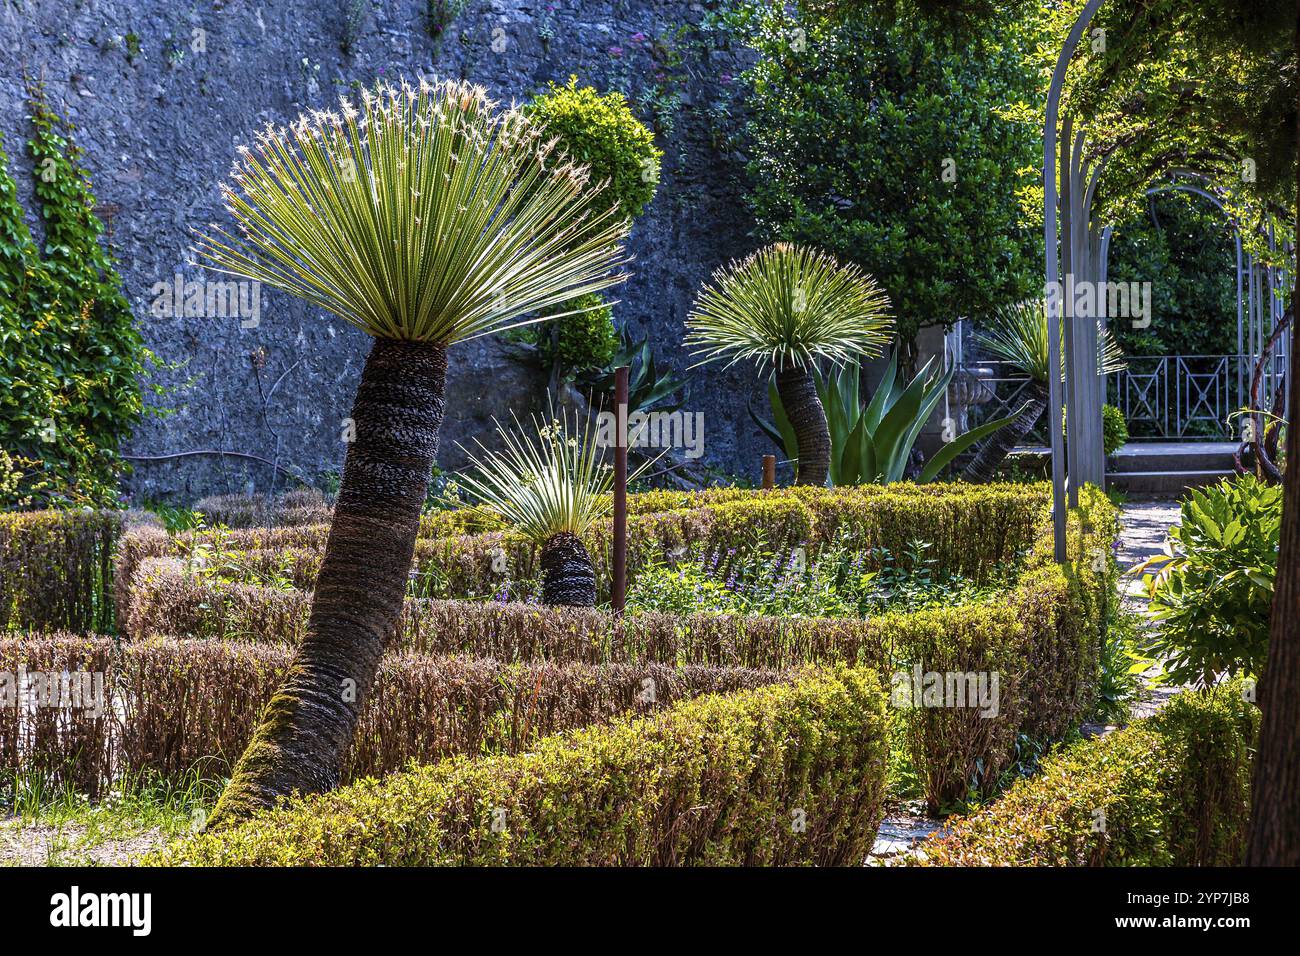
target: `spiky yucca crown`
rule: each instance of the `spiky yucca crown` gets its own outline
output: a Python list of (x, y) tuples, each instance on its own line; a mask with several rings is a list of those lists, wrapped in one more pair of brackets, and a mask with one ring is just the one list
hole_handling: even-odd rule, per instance
[(266, 283), (315, 304), (378, 337), (447, 344), (500, 329), (519, 317), (626, 280), (622, 246), (629, 225), (615, 210), (593, 211), (592, 197), (600, 187), (589, 184), (587, 170), (558, 153), (541, 128), (515, 109), (500, 109), (480, 87), (461, 82), (420, 80), (414, 87), (406, 81), (362, 92), (360, 109), (344, 97), (340, 112), (312, 111), (287, 127), (267, 126), (251, 148), (243, 146), (222, 196), (237, 225), (237, 236), (214, 224), (197, 241), (197, 255), (216, 270)]
[[(605, 464), (600, 430), (588, 415), (585, 422), (553, 409), (549, 424), (533, 416), (531, 430), (526, 430), (516, 417), (513, 430), (496, 423), (503, 450), (488, 450), (479, 442), (479, 453), (466, 452), (474, 470), (462, 476), (459, 481), (481, 509), (502, 517), (528, 539), (540, 544), (559, 532), (581, 535), (611, 510), (613, 475), (610, 466)], [(646, 461), (629, 476), (629, 480), (638, 477), (652, 462)]]
[(879, 353), (891, 338), (893, 326), (887, 297), (873, 278), (854, 264), (840, 264), (833, 256), (811, 247), (777, 242), (718, 270), (699, 294), (687, 321), (686, 345), (705, 362), (726, 359), (729, 365), (746, 358), (766, 367), (809, 366), (824, 358), (839, 363)]

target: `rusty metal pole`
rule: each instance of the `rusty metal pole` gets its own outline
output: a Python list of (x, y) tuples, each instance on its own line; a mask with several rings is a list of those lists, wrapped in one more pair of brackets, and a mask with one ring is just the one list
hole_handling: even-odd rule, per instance
[(612, 605), (614, 613), (621, 616), (625, 607), (627, 576), (627, 481), (628, 435), (627, 430), (629, 378), (629, 368), (625, 366), (615, 370), (615, 400), (617, 420), (613, 496), (613, 557)]
[(768, 454), (763, 457), (762, 474), (762, 490), (772, 490), (775, 486), (775, 473), (776, 459), (775, 455)]

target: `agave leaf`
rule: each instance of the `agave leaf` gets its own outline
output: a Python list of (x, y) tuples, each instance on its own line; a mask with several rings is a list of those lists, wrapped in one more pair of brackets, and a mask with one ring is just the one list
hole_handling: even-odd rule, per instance
[(898, 471), (896, 480), (900, 479), (908, 461), (913, 447), (922, 429), (943, 397), (953, 376), (955, 369), (949, 369), (945, 371), (939, 371), (931, 378), (924, 396), (922, 407), (916, 416), (906, 437), (896, 464)]
[(781, 437), (779, 444), (783, 448), (788, 459), (797, 462), (798, 454), (798, 445), (796, 433), (786, 414), (773, 377), (769, 383), (769, 399), (773, 412), (773, 423), (777, 432)]
[(967, 448), (1015, 420), (1024, 410), (1029, 403), (1027, 401), (1021, 408), (1007, 416), (983, 424), (957, 437), (936, 452), (926, 464), (918, 478), (918, 482), (925, 483), (932, 481), (948, 463)]
[(751, 401), (748, 405), (748, 409), (751, 419), (778, 448), (785, 450), (785, 438), (772, 421), (763, 417), (755, 410)]
[(878, 426), (887, 408), (893, 404), (896, 399), (895, 388), (897, 373), (897, 349), (891, 352), (889, 362), (884, 375), (871, 401), (863, 413), (867, 429), (873, 433)]
[(875, 438), (880, 459), (878, 463), (886, 481), (899, 481), (906, 464), (906, 456), (910, 449), (910, 442), (905, 449), (904, 444), (924, 405), (927, 395), (927, 378), (933, 358), (903, 391), (897, 400), (886, 413), (875, 432)]

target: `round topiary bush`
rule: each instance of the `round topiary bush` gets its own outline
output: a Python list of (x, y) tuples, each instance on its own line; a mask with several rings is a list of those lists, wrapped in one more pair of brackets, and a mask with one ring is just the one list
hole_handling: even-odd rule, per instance
[(634, 219), (641, 214), (653, 197), (658, 184), (662, 151), (654, 145), (653, 133), (635, 117), (622, 93), (612, 92), (603, 95), (590, 86), (579, 87), (576, 75), (563, 86), (551, 83), (548, 89), (534, 97), (524, 108), (529, 117), (544, 124), (547, 136), (558, 139), (558, 148), (576, 162), (589, 166), (593, 183), (608, 180), (606, 209), (617, 204), (626, 217)]

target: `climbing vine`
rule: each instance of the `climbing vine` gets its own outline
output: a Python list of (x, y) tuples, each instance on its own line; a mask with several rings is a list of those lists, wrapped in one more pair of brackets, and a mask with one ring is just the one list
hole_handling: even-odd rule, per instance
[(116, 480), (124, 466), (118, 450), (146, 410), (139, 379), (153, 359), (137, 330), (112, 258), (100, 240), (104, 227), (95, 213), (95, 198), (80, 162), (83, 153), (68, 139), (73, 129), (53, 112), (38, 85), (31, 85), (28, 92), (33, 136), (28, 142), (45, 242), (39, 249), (26, 221), (0, 140), (0, 443), (10, 477), (0, 482), (0, 506), (41, 507), (75, 504), (108, 505), (115, 497)]

